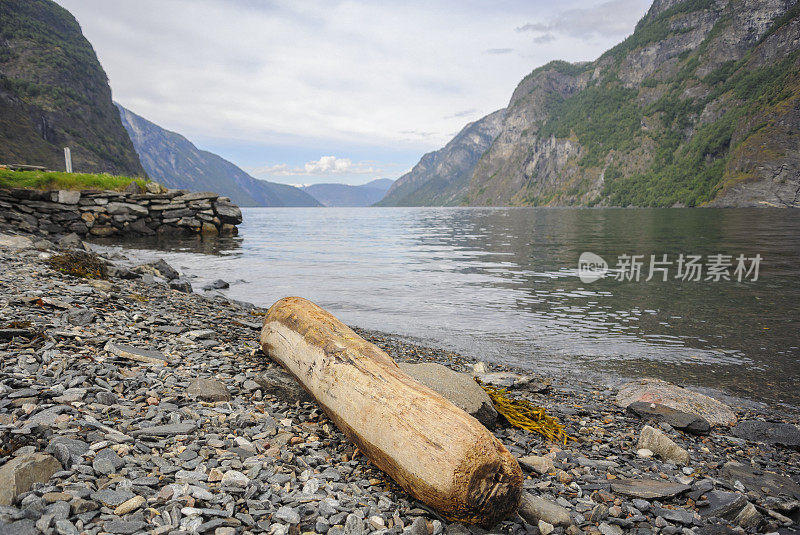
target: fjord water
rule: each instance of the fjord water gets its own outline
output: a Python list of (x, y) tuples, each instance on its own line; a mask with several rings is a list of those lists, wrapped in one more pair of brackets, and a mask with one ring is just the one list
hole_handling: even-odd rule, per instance
[[(800, 404), (800, 213), (795, 210), (736, 209), (356, 208), (245, 208), (239, 237), (206, 241), (130, 242), (141, 259), (155, 254), (140, 247), (161, 249), (157, 254), (191, 275), (196, 292), (209, 280), (221, 278), (232, 283), (227, 296), (265, 306), (286, 295), (308, 297), (351, 325), (403, 335), (414, 341), (457, 351), (477, 358), (557, 373), (601, 374), (607, 378), (653, 376), (685, 384), (721, 389), (731, 394), (775, 403)], [(681, 253), (706, 255), (762, 256), (757, 281), (683, 281), (675, 278), (677, 265), (668, 266), (669, 281), (663, 282), (660, 275), (645, 283), (651, 253), (675, 262)], [(577, 277), (578, 258), (584, 250), (599, 254), (613, 267), (619, 255), (646, 255), (641, 281), (619, 281), (608, 277), (586, 284)]]

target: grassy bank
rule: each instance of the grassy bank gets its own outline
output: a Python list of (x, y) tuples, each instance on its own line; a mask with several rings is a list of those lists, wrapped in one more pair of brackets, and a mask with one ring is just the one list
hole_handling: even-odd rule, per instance
[(123, 176), (115, 176), (107, 174), (92, 174), (36, 171), (13, 171), (6, 169), (0, 169), (0, 187), (5, 188), (65, 189), (70, 190), (95, 189), (120, 191), (127, 187), (132, 181), (136, 181), (142, 187), (149, 180), (142, 178), (138, 178)]

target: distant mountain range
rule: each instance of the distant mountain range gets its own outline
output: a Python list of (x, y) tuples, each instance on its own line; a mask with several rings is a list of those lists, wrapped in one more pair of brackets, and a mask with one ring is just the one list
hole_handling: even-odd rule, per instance
[(392, 186), (377, 206), (415, 206), (438, 205), (449, 206), (462, 204), (465, 200), (466, 190), (474, 168), (479, 159), (489, 148), (501, 131), (505, 109), (494, 112), (477, 121), (468, 124), (443, 148), (424, 155), (411, 171), (400, 177)]
[(238, 206), (320, 206), (319, 202), (309, 194), (296, 187), (256, 179), (232, 163), (215, 154), (201, 150), (180, 134), (166, 130), (116, 103), (123, 125), (128, 133), (141, 162), (150, 177), (168, 187), (201, 191), (212, 191), (228, 197)]
[(76, 172), (102, 172), (133, 176), (144, 176), (144, 170), (114, 107), (106, 75), (91, 45), (85, 38), (77, 21), (69, 12), (51, 0), (1, 0), (0, 5), (0, 162), (41, 166), (54, 170), (64, 170), (64, 147), (71, 147), (73, 167)]
[(381, 200), (395, 181), (387, 178), (372, 180), (365, 184), (356, 186), (343, 184), (331, 183), (314, 184), (301, 188), (312, 196), (324, 206), (329, 207), (361, 207), (370, 206)]
[(592, 62), (573, 64), (557, 60), (534, 70), (518, 84), (502, 118), (473, 140), (464, 134), (488, 121), (488, 117), (466, 127), (444, 149), (425, 155), (411, 172), (397, 180), (380, 205), (391, 205), (566, 206), (757, 206), (800, 207), (800, 4), (795, 0), (656, 0), (630, 36)]

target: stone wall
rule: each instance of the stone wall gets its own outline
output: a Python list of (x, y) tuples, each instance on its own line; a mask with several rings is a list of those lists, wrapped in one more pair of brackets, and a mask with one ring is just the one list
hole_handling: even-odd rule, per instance
[(236, 227), (242, 220), (241, 210), (228, 199), (209, 192), (189, 192), (185, 190), (162, 190), (157, 193), (133, 193), (90, 190), (78, 191), (64, 190), (0, 189), (0, 223), (7, 223), (26, 231), (55, 234), (74, 232), (82, 236), (136, 236), (161, 234), (172, 235), (234, 235), (238, 232)]

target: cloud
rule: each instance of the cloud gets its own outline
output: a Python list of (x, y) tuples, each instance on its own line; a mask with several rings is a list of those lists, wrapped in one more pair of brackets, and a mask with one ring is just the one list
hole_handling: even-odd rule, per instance
[(463, 110), (447, 116), (445, 116), (445, 119), (458, 118), (471, 117), (479, 111), (473, 108), (471, 109)]
[(485, 54), (500, 55), (508, 54), (512, 52), (513, 52), (514, 48), (491, 48), (484, 51)]
[(598, 4), (582, 8), (574, 8), (563, 11), (543, 21), (527, 23), (514, 29), (518, 32), (530, 32), (541, 35), (534, 38), (534, 42), (544, 43), (556, 40), (554, 34), (559, 34), (584, 40), (592, 39), (598, 37), (617, 37), (625, 35), (631, 32), (635, 24), (643, 14), (642, 7), (645, 3), (641, 0), (609, 0)]
[(284, 163), (256, 167), (247, 169), (252, 175), (261, 177), (280, 176), (318, 176), (347, 175), (380, 174), (382, 170), (373, 166), (371, 162), (367, 161), (354, 163), (348, 158), (339, 158), (335, 156), (323, 156), (318, 160), (306, 162), (302, 167), (292, 167)]
[[(323, 154), (348, 154), (352, 169), (379, 154), (399, 153), (419, 155), (441, 147), (469, 120), (506, 106), (515, 87), (532, 69), (557, 58), (572, 62), (595, 59), (623, 35), (608, 36), (605, 29), (592, 41), (572, 37), (588, 30), (587, 16), (611, 9), (601, 0), (569, 0), (578, 29), (570, 32), (559, 4), (542, 0), (510, 0), (497, 3), (456, 0), (385, 2), (360, 0), (119, 0), (55, 0), (76, 17), (108, 76), (116, 101), (161, 126), (195, 140), (217, 140), (202, 146), (244, 166), (281, 165), (275, 173), (305, 172), (304, 164)], [(640, 0), (640, 9), (629, 9), (632, 0), (621, 3), (625, 10), (615, 14), (624, 33), (631, 31), (647, 0)], [(553, 25), (553, 29), (536, 33), (513, 30), (526, 22)], [(263, 151), (267, 146), (286, 148), (285, 155)], [(478, 110), (468, 117), (460, 115), (463, 110)], [(231, 149), (237, 143), (251, 152)], [(387, 170), (385, 161), (371, 166)], [(403, 160), (404, 168), (415, 162)]]
[(543, 44), (548, 43), (555, 40), (555, 36), (551, 33), (547, 33), (534, 37), (533, 42), (537, 44)]

